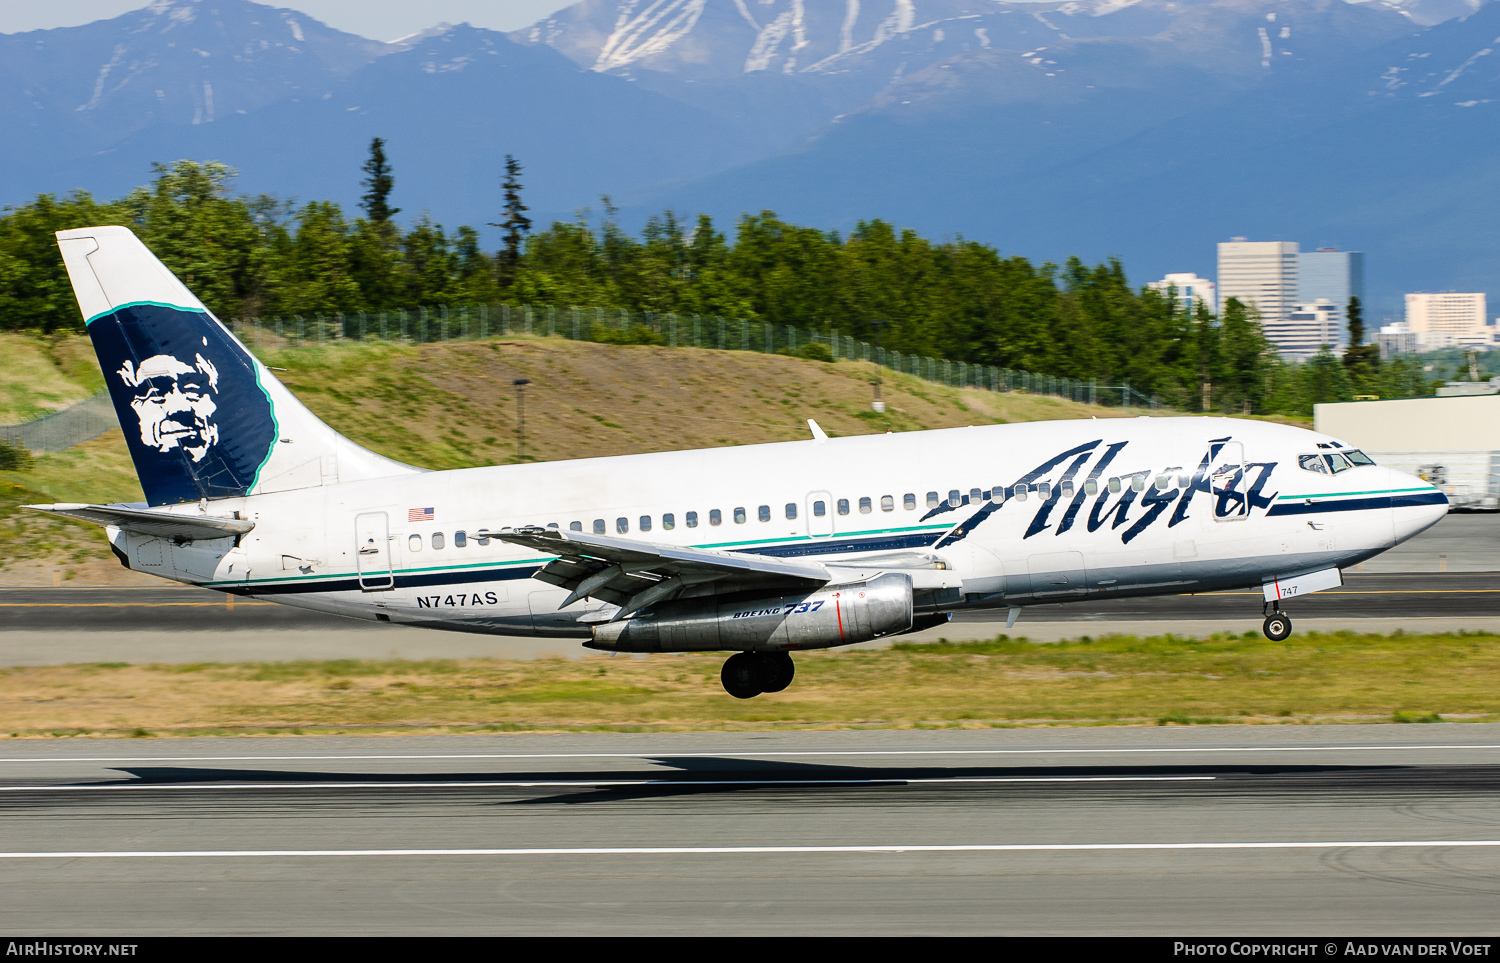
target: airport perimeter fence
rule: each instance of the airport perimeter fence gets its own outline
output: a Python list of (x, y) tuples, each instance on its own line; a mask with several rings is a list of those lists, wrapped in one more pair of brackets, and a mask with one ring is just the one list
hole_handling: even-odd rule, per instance
[(21, 424), (0, 426), (0, 441), (15, 447), (21, 447), (35, 453), (59, 452), (98, 437), (119, 425), (109, 394), (105, 391), (61, 410)]
[(1081, 403), (1129, 408), (1158, 408), (1158, 400), (1124, 385), (1104, 385), (1092, 380), (1072, 379), (995, 366), (976, 365), (891, 350), (833, 332), (821, 332), (767, 322), (709, 316), (643, 312), (597, 307), (482, 304), (401, 309), (331, 316), (230, 319), (231, 327), (241, 339), (257, 351), (271, 342), (288, 347), (342, 341), (395, 341), (413, 343), (484, 340), (516, 335), (547, 336), (614, 344), (640, 344), (750, 351), (836, 361), (861, 361), (949, 387), (1055, 396)]
[[(1113, 385), (902, 353), (843, 335), (757, 321), (600, 308), (481, 304), (365, 312), (353, 315), (230, 319), (229, 326), (252, 350), (343, 342), (424, 343), (487, 340), (515, 335), (550, 336), (612, 344), (654, 344), (792, 355), (816, 360), (859, 361), (949, 387), (1052, 396), (1094, 405), (1156, 409), (1158, 402), (1125, 384)], [(22, 424), (0, 426), (0, 441), (38, 453), (63, 451), (119, 426), (107, 391), (65, 409)]]

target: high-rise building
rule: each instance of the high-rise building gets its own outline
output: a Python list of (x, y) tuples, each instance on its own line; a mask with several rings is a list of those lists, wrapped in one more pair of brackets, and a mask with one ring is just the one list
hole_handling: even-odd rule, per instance
[(1323, 299), (1338, 307), (1343, 312), (1352, 296), (1364, 301), (1364, 258), (1362, 252), (1340, 251), (1335, 248), (1320, 248), (1313, 252), (1303, 252), (1298, 255), (1298, 301), (1308, 303)]
[(1235, 298), (1248, 306), (1252, 305), (1259, 311), (1263, 325), (1286, 322), (1298, 300), (1298, 266), (1299, 245), (1295, 242), (1274, 241), (1250, 242), (1241, 236), (1218, 244), (1218, 265), (1217, 288), (1221, 311), (1230, 298)]
[(1494, 344), (1496, 329), (1488, 324), (1486, 293), (1439, 292), (1435, 293), (1408, 293), (1405, 297), (1405, 325), (1407, 331), (1420, 335), (1428, 335), (1423, 341), (1434, 345), (1443, 340), (1432, 336), (1443, 335), (1453, 339), (1449, 343), (1461, 345), (1489, 346)]
[(1216, 285), (1212, 281), (1198, 277), (1195, 273), (1169, 273), (1161, 281), (1148, 282), (1148, 287), (1166, 294), (1171, 289), (1175, 289), (1177, 298), (1183, 309), (1189, 313), (1195, 313), (1198, 304), (1203, 304), (1211, 311), (1217, 311)]

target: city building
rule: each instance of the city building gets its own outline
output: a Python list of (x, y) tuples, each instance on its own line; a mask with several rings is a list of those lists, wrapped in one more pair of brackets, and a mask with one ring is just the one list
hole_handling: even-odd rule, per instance
[(1162, 280), (1148, 283), (1148, 287), (1165, 293), (1170, 289), (1175, 288), (1177, 297), (1184, 310), (1190, 313), (1195, 312), (1198, 304), (1203, 304), (1212, 312), (1216, 312), (1218, 308), (1215, 283), (1191, 273), (1169, 273)]
[[(1389, 360), (1399, 355), (1413, 354), (1436, 349), (1424, 347), (1423, 335), (1410, 331), (1404, 321), (1381, 326), (1377, 339), (1382, 360)], [(1450, 336), (1438, 335), (1439, 338), (1450, 338)], [(1440, 344), (1435, 347), (1447, 346)]]
[(1492, 348), (1496, 343), (1495, 334), (1497, 329), (1489, 323), (1487, 316), (1487, 299), (1484, 293), (1437, 292), (1433, 293), (1408, 293), (1405, 297), (1405, 327), (1408, 332), (1423, 335), (1423, 350), (1431, 350), (1452, 345)]
[(1312, 252), (1298, 253), (1298, 301), (1311, 302), (1321, 299), (1327, 300), (1339, 308), (1342, 315), (1352, 296), (1364, 301), (1364, 257), (1362, 252), (1346, 251), (1325, 247)]
[(1280, 348), (1280, 344), (1270, 333), (1273, 325), (1290, 323), (1289, 317), (1299, 300), (1298, 276), (1299, 260), (1299, 245), (1295, 242), (1274, 241), (1250, 242), (1241, 236), (1218, 244), (1217, 289), (1221, 311), (1231, 297), (1257, 309), (1268, 336)]
[(1311, 357), (1327, 346), (1337, 353), (1342, 353), (1345, 339), (1343, 320), (1344, 313), (1338, 305), (1325, 298), (1309, 302), (1294, 304), (1284, 320), (1262, 320), (1262, 326), (1267, 339), (1273, 343), (1281, 354), (1294, 357)]

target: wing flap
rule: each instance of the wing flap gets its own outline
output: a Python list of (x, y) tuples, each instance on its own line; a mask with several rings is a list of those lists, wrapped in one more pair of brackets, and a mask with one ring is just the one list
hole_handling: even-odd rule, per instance
[(26, 505), (27, 509), (107, 526), (113, 525), (131, 533), (152, 537), (190, 540), (224, 538), (245, 534), (255, 527), (254, 521), (216, 516), (179, 514), (121, 505), (101, 505), (81, 503), (59, 503), (50, 505)]
[(555, 557), (533, 577), (571, 591), (562, 608), (586, 596), (621, 607), (615, 618), (623, 618), (646, 606), (681, 593), (686, 588), (711, 583), (722, 592), (745, 590), (775, 584), (817, 587), (830, 581), (828, 569), (817, 563), (678, 546), (576, 532), (531, 527), (484, 534)]

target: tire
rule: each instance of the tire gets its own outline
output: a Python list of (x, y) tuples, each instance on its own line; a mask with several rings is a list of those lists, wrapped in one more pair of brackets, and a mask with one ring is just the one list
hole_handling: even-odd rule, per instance
[(725, 662), (721, 672), (721, 681), (726, 692), (737, 699), (748, 699), (757, 696), (763, 691), (761, 684), (764, 673), (760, 661), (754, 654), (741, 652), (732, 656)]
[(1270, 640), (1280, 642), (1288, 638), (1292, 633), (1292, 622), (1286, 615), (1278, 613), (1267, 617), (1263, 624), (1263, 633)]
[(781, 692), (789, 686), (795, 676), (795, 665), (789, 653), (783, 652), (761, 653), (762, 683), (762, 691), (766, 693)]

